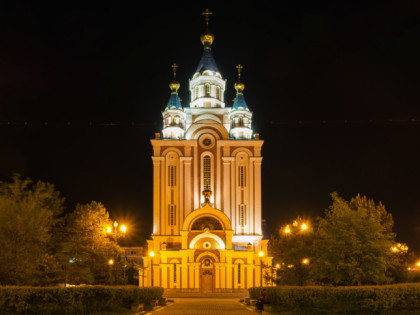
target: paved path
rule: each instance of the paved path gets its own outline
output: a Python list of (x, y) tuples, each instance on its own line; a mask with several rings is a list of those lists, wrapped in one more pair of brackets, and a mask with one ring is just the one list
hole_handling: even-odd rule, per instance
[(199, 298), (174, 298), (175, 303), (174, 303), (152, 312), (147, 312), (146, 315), (220, 315), (251, 315), (257, 313), (249, 307), (245, 307), (242, 303), (238, 303), (239, 299), (235, 299)]

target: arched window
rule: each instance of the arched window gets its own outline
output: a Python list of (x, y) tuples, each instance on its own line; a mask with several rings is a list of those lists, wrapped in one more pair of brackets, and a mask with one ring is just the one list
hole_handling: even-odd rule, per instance
[(203, 182), (204, 190), (211, 190), (211, 157), (207, 155), (203, 157), (203, 177), (204, 181)]
[(176, 185), (176, 166), (172, 165), (168, 166), (168, 182), (170, 187), (175, 187)]
[(176, 205), (172, 204), (169, 204), (168, 207), (168, 224), (171, 226), (175, 226), (176, 224)]
[(210, 84), (205, 84), (205, 95), (206, 97), (210, 96)]
[(239, 207), (239, 222), (240, 226), (245, 226), (246, 222), (246, 221), (245, 205), (244, 204), (240, 204)]
[(246, 186), (246, 166), (239, 166), (239, 185), (242, 189), (243, 188)]

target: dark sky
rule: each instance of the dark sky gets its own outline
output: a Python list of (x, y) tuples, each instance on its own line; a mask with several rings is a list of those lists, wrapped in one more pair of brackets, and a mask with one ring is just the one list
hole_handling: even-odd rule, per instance
[[(209, 2), (208, 8), (214, 12), (210, 26), (215, 35), (213, 53), (228, 87), (225, 98), (229, 107), (234, 96), (233, 84), (236, 78), (236, 63), (244, 64), (245, 98), (254, 115), (253, 129), (266, 141), (263, 148), (263, 217), (268, 220), (267, 233), (299, 215), (313, 221), (330, 203), (330, 193), (335, 190), (348, 199), (359, 193), (384, 203), (393, 216), (398, 239), (420, 253), (420, 122), (387, 122), (391, 120), (420, 119), (419, 89), (420, 23), (420, 3), (416, 1), (272, 1)], [(0, 176), (4, 180), (14, 172), (53, 183), (67, 199), (68, 212), (77, 204), (94, 200), (103, 202), (114, 218), (130, 221), (137, 239), (150, 234), (152, 209), (152, 150), (149, 139), (161, 130), (161, 112), (169, 99), (170, 66), (174, 61), (179, 65), (178, 78), (183, 105), (188, 107), (188, 83), (200, 59), (202, 46), (198, 38), (204, 27), (201, 13), (208, 5), (201, 2), (190, 4), (157, 2), (147, 9), (143, 1), (86, 1), (82, 3), (71, 1), (10, 1), (1, 3), (0, 94)], [(8, 122), (29, 122), (28, 126), (4, 125)], [(123, 123), (117, 126), (100, 126), (109, 121)]]

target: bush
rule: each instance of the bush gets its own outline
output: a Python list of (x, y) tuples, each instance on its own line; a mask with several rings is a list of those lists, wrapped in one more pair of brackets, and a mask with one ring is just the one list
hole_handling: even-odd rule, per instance
[(87, 286), (85, 287), (72, 287), (68, 288), (48, 287), (0, 287), (0, 313), (21, 313), (25, 312), (32, 313), (48, 313), (55, 312), (80, 313), (86, 314), (111, 310), (118, 307), (130, 308), (131, 304), (137, 304), (142, 303), (149, 304), (151, 300), (160, 299), (163, 294), (163, 289), (158, 287), (146, 288), (141, 288), (133, 286), (117, 286), (113, 287), (105, 286)]
[[(354, 312), (377, 311), (400, 310), (407, 310), (420, 309), (420, 284), (393, 284), (395, 285), (373, 286), (339, 287), (305, 286), (305, 287), (288, 286), (266, 287), (269, 293), (271, 304), (276, 305), (279, 310), (299, 311), (310, 310), (334, 312)], [(259, 299), (261, 292), (261, 288), (255, 287), (249, 289), (250, 297), (254, 299)]]

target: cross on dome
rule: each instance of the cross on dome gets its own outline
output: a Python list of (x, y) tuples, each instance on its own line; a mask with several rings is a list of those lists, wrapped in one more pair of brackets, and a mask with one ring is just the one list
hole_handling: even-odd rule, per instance
[(213, 13), (207, 9), (201, 14), (204, 16), (205, 16), (206, 27), (208, 28), (208, 26), (210, 18), (209, 18)]
[(174, 78), (175, 81), (176, 78), (176, 73), (177, 69), (179, 66), (175, 63), (173, 63), (171, 67), (172, 67), (173, 74)]

